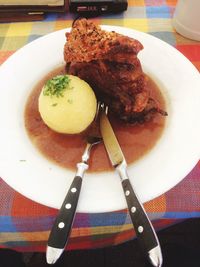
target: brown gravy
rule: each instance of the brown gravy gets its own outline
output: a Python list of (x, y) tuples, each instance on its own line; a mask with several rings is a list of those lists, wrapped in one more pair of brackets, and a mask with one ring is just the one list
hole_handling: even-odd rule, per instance
[[(81, 156), (84, 150), (86, 144), (85, 143), (84, 134), (74, 135), (68, 135), (56, 133), (46, 126), (40, 116), (38, 109), (38, 97), (45, 81), (59, 74), (64, 74), (64, 67), (55, 70), (46, 75), (36, 86), (32, 91), (27, 101), (25, 109), (25, 126), (31, 140), (41, 153), (47, 158), (62, 167), (75, 170), (77, 162), (81, 162)], [(159, 139), (163, 131), (165, 124), (165, 117), (157, 114), (152, 121), (139, 125), (130, 125), (124, 124), (112, 118), (112, 125), (128, 163), (129, 164), (134, 162), (143, 156), (151, 150)], [(90, 165), (89, 171), (95, 172), (111, 170), (112, 168), (103, 144), (100, 144), (92, 150), (89, 166)], [(150, 77), (148, 86), (149, 85), (153, 97), (160, 103), (160, 107), (165, 111), (165, 101), (158, 87)]]

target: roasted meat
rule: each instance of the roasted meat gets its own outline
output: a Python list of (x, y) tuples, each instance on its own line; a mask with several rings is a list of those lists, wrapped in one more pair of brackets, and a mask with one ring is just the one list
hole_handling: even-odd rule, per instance
[(64, 48), (64, 57), (66, 64), (67, 72), (71, 74), (75, 75), (88, 82), (95, 92), (98, 98), (104, 102), (109, 106), (109, 110), (126, 122), (140, 122), (150, 118), (152, 113), (158, 112), (165, 115), (165, 112), (161, 111), (154, 100), (150, 98), (149, 91), (147, 85), (147, 78), (143, 72), (139, 59), (137, 57), (138, 52), (143, 48), (142, 44), (138, 41), (132, 38), (113, 32), (106, 32), (92, 22), (85, 19), (80, 19), (75, 22), (70, 33), (66, 33), (67, 41)]

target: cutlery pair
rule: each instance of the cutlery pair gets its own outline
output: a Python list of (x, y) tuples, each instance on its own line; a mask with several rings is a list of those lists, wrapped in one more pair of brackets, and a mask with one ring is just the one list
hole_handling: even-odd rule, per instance
[[(160, 245), (157, 236), (153, 227), (130, 182), (127, 171), (127, 164), (124, 156), (107, 116), (108, 108), (103, 104), (98, 103), (96, 117), (87, 136), (87, 145), (82, 157), (82, 162), (77, 164), (77, 172), (58, 214), (49, 237), (46, 256), (48, 264), (54, 264), (62, 253), (66, 245), (71, 230), (81, 188), (82, 180), (85, 172), (88, 168), (88, 162), (90, 155), (90, 151), (93, 146), (101, 142), (102, 138), (109, 157), (112, 164), (118, 173), (120, 177), (129, 212), (138, 240), (143, 251), (150, 261), (153, 266), (160, 267), (162, 264), (162, 255)], [(101, 136), (99, 132), (99, 122), (100, 124), (100, 128)]]

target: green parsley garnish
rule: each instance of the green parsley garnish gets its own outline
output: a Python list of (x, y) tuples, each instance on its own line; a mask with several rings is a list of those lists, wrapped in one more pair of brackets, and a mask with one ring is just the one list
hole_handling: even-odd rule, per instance
[(65, 75), (59, 75), (55, 77), (54, 77), (46, 82), (43, 93), (46, 96), (50, 96), (63, 97), (63, 91), (67, 89), (72, 89), (69, 87), (69, 83), (70, 81), (69, 76)]
[(52, 106), (57, 106), (58, 103), (53, 103)]
[(71, 103), (72, 105), (73, 101), (72, 99), (68, 99), (67, 101), (70, 105)]

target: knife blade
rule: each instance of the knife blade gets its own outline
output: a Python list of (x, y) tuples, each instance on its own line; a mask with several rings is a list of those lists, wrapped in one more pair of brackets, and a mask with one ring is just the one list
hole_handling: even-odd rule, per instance
[(85, 172), (89, 167), (88, 162), (90, 156), (90, 152), (93, 146), (96, 145), (102, 141), (99, 130), (99, 102), (97, 106), (96, 116), (91, 126), (89, 127), (86, 138), (87, 142), (86, 147), (82, 156), (82, 161), (77, 164), (77, 171), (75, 176), (67, 193), (62, 205), (56, 218), (50, 233), (47, 245), (46, 254), (46, 259), (48, 264), (54, 264), (59, 258), (63, 252), (67, 244), (68, 239), (72, 228), (77, 206), (82, 184), (82, 180)]
[(136, 234), (138, 240), (140, 245), (143, 252), (148, 258), (153, 266), (160, 267), (162, 264), (162, 255), (161, 248), (159, 243), (158, 238), (149, 218), (148, 217), (133, 187), (130, 182), (127, 170), (127, 164), (124, 156), (120, 146), (107, 116), (107, 107), (105, 108), (104, 104), (101, 105), (100, 120), (100, 129), (104, 144), (110, 160), (113, 166), (116, 170), (120, 176), (123, 189), (129, 212)]

